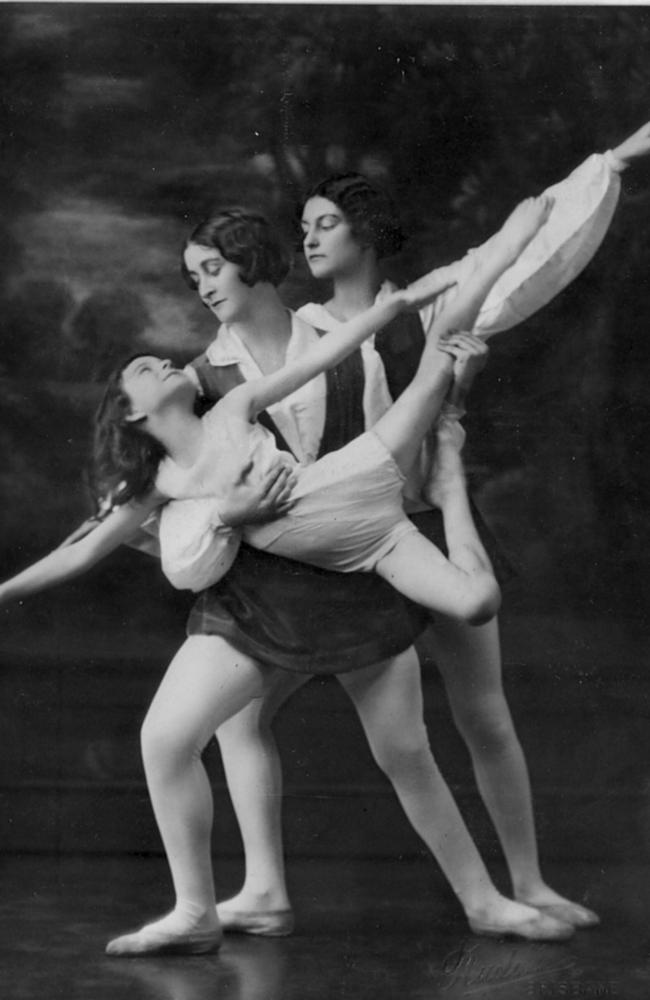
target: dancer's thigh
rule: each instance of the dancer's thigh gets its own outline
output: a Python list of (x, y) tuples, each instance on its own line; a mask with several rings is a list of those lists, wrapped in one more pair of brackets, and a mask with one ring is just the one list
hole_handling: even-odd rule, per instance
[[(226, 743), (236, 743), (242, 740), (249, 740), (259, 734), (268, 731), (271, 723), (277, 712), (290, 696), (311, 679), (310, 676), (276, 669), (268, 672), (262, 692), (218, 727), (216, 734), (222, 746)], [(239, 654), (231, 649), (230, 655), (236, 658)]]
[(263, 667), (242, 653), (233, 655), (233, 651), (220, 637), (196, 635), (187, 639), (172, 661), (151, 704), (145, 723), (145, 732), (161, 732), (170, 744), (178, 744), (190, 740), (198, 747), (203, 748), (219, 726), (253, 699), (262, 696), (275, 671), (271, 668)]
[(398, 750), (416, 750), (427, 740), (423, 717), (423, 701), (419, 660), (415, 648), (411, 647), (394, 658), (375, 665), (338, 676), (338, 680), (354, 703), (374, 754), (380, 762)]

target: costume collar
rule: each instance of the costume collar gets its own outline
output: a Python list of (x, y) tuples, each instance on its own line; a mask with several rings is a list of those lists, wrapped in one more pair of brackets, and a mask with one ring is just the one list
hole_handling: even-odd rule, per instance
[[(206, 350), (206, 357), (210, 364), (216, 367), (235, 365), (258, 368), (255, 361), (247, 348), (236, 333), (229, 328), (226, 324), (222, 324), (214, 340)], [(298, 316), (293, 311), (288, 310), (291, 321), (291, 331), (289, 343), (287, 349), (287, 360), (300, 351), (300, 346), (306, 337), (311, 341), (314, 336), (314, 329), (310, 324)]]

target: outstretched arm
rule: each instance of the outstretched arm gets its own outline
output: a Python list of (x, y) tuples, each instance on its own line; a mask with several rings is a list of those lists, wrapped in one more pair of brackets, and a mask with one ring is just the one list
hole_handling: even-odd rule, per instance
[(153, 494), (148, 498), (138, 503), (130, 503), (115, 509), (106, 519), (87, 535), (71, 544), (60, 547), (4, 583), (0, 585), (0, 606), (15, 601), (83, 574), (130, 537), (135, 530), (164, 499), (159, 494)]
[[(650, 123), (647, 123), (607, 153), (592, 155), (563, 180), (547, 190), (555, 202), (555, 210), (543, 232), (505, 273), (490, 293), (480, 311), (473, 331), (484, 338), (517, 325), (536, 312), (557, 295), (587, 266), (604, 239), (617, 205), (620, 189), (620, 172), (638, 159), (650, 154)], [(492, 253), (493, 241), (499, 237), (498, 233), (463, 258), (434, 273), (462, 285), (476, 266)], [(455, 293), (453, 289), (438, 298), (423, 314), (425, 329), (430, 329), (432, 323)]]
[[(554, 207), (554, 201), (547, 193), (535, 198), (529, 198), (520, 203), (510, 215), (497, 235), (493, 237), (490, 255), (483, 258), (459, 288), (456, 295), (437, 316), (430, 336), (436, 341), (441, 334), (451, 331), (472, 329), (475, 324), (485, 297), (502, 274), (543, 231)], [(427, 298), (430, 276), (424, 276), (407, 287), (402, 294), (407, 306), (416, 307), (418, 299)]]
[(323, 372), (335, 366), (357, 348), (365, 340), (380, 329), (402, 311), (419, 309), (440, 294), (442, 284), (437, 279), (424, 282), (416, 289), (407, 294), (405, 289), (391, 292), (362, 313), (326, 333), (308, 351), (276, 372), (240, 385), (227, 394), (222, 403), (233, 406), (249, 420), (254, 420), (260, 412), (287, 396)]
[(612, 149), (612, 155), (620, 162), (623, 167), (630, 165), (634, 160), (650, 154), (650, 122), (647, 122), (640, 128), (616, 147)]
[[(439, 278), (433, 271), (404, 289), (391, 292), (358, 316), (332, 329), (299, 358), (274, 373), (237, 386), (221, 402), (234, 407), (237, 413), (252, 421), (260, 412), (282, 399), (322, 372), (336, 365), (371, 335), (404, 310), (416, 311), (439, 297), (441, 289)], [(442, 330), (471, 327), (487, 291), (503, 270), (513, 262), (545, 223), (553, 206), (553, 200), (545, 195), (537, 199), (527, 199), (516, 208), (494, 239), (492, 252), (474, 271), (458, 298), (449, 303), (434, 325), (432, 335), (435, 339)]]

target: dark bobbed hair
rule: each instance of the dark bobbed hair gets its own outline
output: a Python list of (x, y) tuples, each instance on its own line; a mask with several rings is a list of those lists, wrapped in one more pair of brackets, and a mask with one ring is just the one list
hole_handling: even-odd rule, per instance
[(351, 228), (352, 235), (360, 244), (373, 246), (379, 259), (395, 255), (402, 247), (405, 239), (396, 206), (389, 194), (364, 175), (356, 172), (334, 174), (321, 181), (312, 188), (305, 197), (304, 203), (314, 197), (322, 197), (332, 202), (340, 208)]
[(130, 363), (138, 358), (151, 355), (135, 354), (122, 363), (109, 377), (102, 399), (95, 415), (92, 466), (90, 476), (90, 487), (97, 503), (123, 504), (132, 499), (140, 499), (153, 488), (161, 459), (165, 456), (165, 449), (158, 441), (136, 423), (127, 421), (131, 408), (131, 402), (122, 385), (123, 372)]
[(227, 260), (239, 266), (241, 279), (247, 285), (252, 287), (259, 282), (269, 282), (276, 287), (286, 278), (290, 270), (291, 258), (287, 248), (276, 234), (266, 217), (260, 213), (238, 207), (229, 207), (220, 210), (201, 222), (193, 231), (184, 244), (181, 262), (181, 272), (188, 286), (196, 290), (196, 285), (185, 267), (184, 252), (190, 244), (216, 249)]

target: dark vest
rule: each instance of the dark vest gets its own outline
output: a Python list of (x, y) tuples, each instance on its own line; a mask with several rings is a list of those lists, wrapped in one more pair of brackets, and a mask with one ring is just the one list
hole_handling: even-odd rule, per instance
[[(343, 446), (364, 432), (363, 394), (365, 382), (361, 352), (356, 350), (336, 366), (326, 372), (327, 395), (325, 424), (319, 451), (319, 457)], [(400, 314), (375, 336), (375, 346), (384, 364), (389, 390), (393, 399), (398, 397), (414, 376), (426, 340), (418, 314)], [(196, 371), (204, 397), (214, 403), (243, 380), (236, 364), (216, 367), (211, 365), (204, 353), (192, 363)], [(272, 433), (280, 450), (291, 451), (283, 436), (268, 413), (264, 412), (257, 419)], [(320, 336), (324, 331), (318, 330)]]

